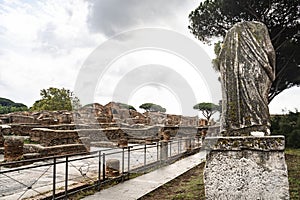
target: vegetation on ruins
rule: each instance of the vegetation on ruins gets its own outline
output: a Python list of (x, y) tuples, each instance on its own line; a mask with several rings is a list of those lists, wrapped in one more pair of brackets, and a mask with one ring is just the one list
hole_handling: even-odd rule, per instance
[(24, 111), (28, 110), (27, 106), (21, 103), (16, 103), (8, 99), (4, 98), (0, 98), (0, 114), (5, 114), (13, 112)]
[(146, 110), (144, 111), (155, 112), (166, 112), (166, 109), (159, 105), (152, 103), (145, 103), (139, 106), (139, 108)]
[[(298, 0), (271, 0), (267, 1), (253, 0), (205, 0), (193, 11), (189, 14), (190, 24), (189, 28), (194, 36), (200, 40), (209, 44), (213, 40), (224, 37), (226, 33), (235, 23), (243, 21), (259, 21), (263, 23), (267, 26), (276, 54), (276, 78), (272, 85), (269, 95), (269, 102), (277, 95), (284, 90), (294, 86), (300, 86), (300, 68), (298, 67), (300, 63), (300, 54), (298, 53), (300, 49), (300, 36), (299, 32), (300, 24), (299, 18), (300, 12)], [(218, 55), (222, 44), (218, 41), (215, 45), (215, 53)], [(212, 62), (218, 69), (218, 57)]]
[(193, 106), (193, 109), (201, 111), (203, 115), (207, 120), (208, 121), (210, 120), (211, 116), (215, 113), (220, 110), (220, 106), (216, 105), (212, 103), (202, 102), (203, 103), (199, 103)]
[(135, 110), (136, 112), (136, 109), (131, 105), (130, 105), (123, 103), (119, 103), (120, 107), (124, 109)]
[(291, 148), (300, 148), (300, 111), (299, 113), (297, 109), (295, 112), (289, 111), (289, 113), (284, 115), (277, 115), (271, 116), (271, 133), (274, 135), (285, 135), (286, 147)]
[(64, 88), (60, 89), (52, 87), (51, 87), (47, 89), (43, 89), (40, 91), (41, 99), (36, 101), (30, 109), (30, 110), (35, 111), (47, 110), (51, 111), (58, 110), (72, 110), (72, 102), (75, 102), (77, 106), (78, 104), (79, 106), (79, 102), (78, 98), (74, 97), (73, 93), (69, 90)]

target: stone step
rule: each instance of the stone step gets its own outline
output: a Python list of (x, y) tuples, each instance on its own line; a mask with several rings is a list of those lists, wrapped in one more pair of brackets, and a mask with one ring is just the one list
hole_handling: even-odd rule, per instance
[(41, 156), (41, 154), (39, 153), (27, 153), (23, 155), (24, 160), (25, 159), (29, 159), (40, 158)]

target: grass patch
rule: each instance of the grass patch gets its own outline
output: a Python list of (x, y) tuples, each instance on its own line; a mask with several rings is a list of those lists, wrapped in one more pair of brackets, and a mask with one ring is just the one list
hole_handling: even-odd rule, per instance
[(32, 141), (28, 138), (26, 139), (24, 139), (24, 144), (40, 144), (38, 142)]
[(300, 149), (286, 149), (285, 153), (287, 166), (288, 166), (288, 177), (289, 181), (290, 197), (291, 200), (299, 200), (300, 198)]
[(142, 200), (155, 200), (159, 199), (170, 200), (195, 200), (193, 199), (203, 200), (205, 199), (204, 192), (203, 173), (204, 163), (201, 163), (201, 164), (192, 169), (180, 176), (150, 193), (139, 199)]

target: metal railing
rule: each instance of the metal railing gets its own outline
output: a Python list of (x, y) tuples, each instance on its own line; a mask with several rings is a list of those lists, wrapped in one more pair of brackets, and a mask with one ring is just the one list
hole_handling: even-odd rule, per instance
[[(88, 155), (76, 154), (35, 159), (6, 163), (0, 163), (0, 199), (21, 199), (35, 196), (41, 199), (60, 199), (65, 198), (81, 190), (92, 188), (100, 189), (102, 185), (113, 180), (123, 181), (129, 178), (130, 173), (143, 173), (157, 167), (177, 159), (193, 149), (199, 149), (201, 143), (198, 138), (186, 138), (165, 142), (164, 141), (149, 144), (133, 145), (121, 148), (99, 148), (90, 152)], [(120, 169), (116, 169), (117, 175), (112, 175), (107, 173), (107, 163), (116, 159)]]

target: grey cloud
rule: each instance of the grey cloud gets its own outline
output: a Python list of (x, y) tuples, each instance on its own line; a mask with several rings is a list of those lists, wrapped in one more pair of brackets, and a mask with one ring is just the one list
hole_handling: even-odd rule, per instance
[(78, 35), (68, 38), (61, 36), (57, 30), (57, 26), (53, 23), (49, 22), (45, 27), (41, 28), (37, 34), (37, 46), (33, 48), (33, 51), (39, 51), (43, 52), (48, 53), (54, 56), (64, 55), (69, 52), (73, 49), (77, 47), (94, 47), (95, 43), (95, 41), (91, 38), (87, 38), (86, 36)]
[(175, 19), (177, 14), (180, 9), (184, 7), (187, 3), (186, 1), (178, 0), (172, 0), (168, 1), (164, 0), (93, 0), (90, 6), (90, 14), (88, 18), (89, 29), (93, 32), (100, 32), (104, 34), (109, 37), (114, 35), (129, 28), (134, 28), (137, 26), (146, 25), (146, 26), (166, 24)]
[[(117, 85), (114, 89), (113, 100), (123, 102), (128, 102), (129, 94), (136, 89), (141, 86), (145, 84), (150, 84), (152, 88), (153, 86), (160, 90), (162, 86), (170, 89), (179, 99), (181, 108), (184, 115), (194, 116), (197, 112), (193, 110), (191, 105), (195, 105), (197, 103), (195, 95), (191, 87), (185, 78), (175, 71), (170, 68), (166, 66), (158, 65), (144, 65), (129, 72), (119, 81)], [(174, 101), (174, 99), (170, 99), (170, 101)]]

